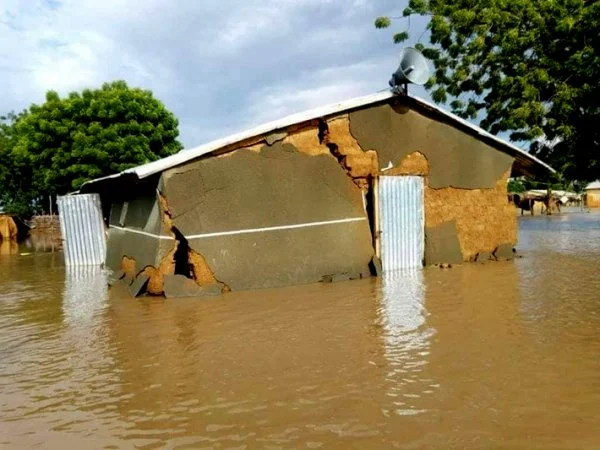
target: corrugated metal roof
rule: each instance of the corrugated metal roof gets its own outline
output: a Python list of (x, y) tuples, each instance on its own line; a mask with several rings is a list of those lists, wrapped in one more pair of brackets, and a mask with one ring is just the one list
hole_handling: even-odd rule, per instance
[[(197, 147), (181, 151), (171, 156), (126, 170), (120, 173), (100, 178), (86, 182), (81, 188), (85, 191), (90, 191), (91, 185), (107, 180), (114, 179), (131, 173), (141, 179), (180, 165), (202, 156), (239, 142), (265, 135), (284, 128), (319, 118), (340, 114), (347, 111), (387, 101), (397, 95), (389, 90), (320, 107), (291, 115), (227, 137), (215, 140)], [(488, 140), (500, 150), (511, 155), (526, 167), (538, 165), (553, 173), (554, 169), (524, 150), (493, 135), (448, 111), (415, 96), (407, 96), (422, 107), (445, 117), (449, 122), (460, 125), (469, 129), (479, 136)]]
[(598, 189), (600, 189), (600, 180), (593, 182), (589, 184), (585, 187), (585, 190)]

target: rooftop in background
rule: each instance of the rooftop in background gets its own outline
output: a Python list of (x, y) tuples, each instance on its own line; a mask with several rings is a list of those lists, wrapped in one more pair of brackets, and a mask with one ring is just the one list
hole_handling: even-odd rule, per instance
[(600, 189), (600, 180), (598, 180), (589, 184), (585, 187), (585, 190)]
[[(126, 170), (120, 173), (89, 181), (83, 185), (81, 191), (86, 192), (94, 191), (93, 185), (122, 177), (132, 177), (142, 179), (208, 154), (222, 150), (241, 142), (272, 133), (290, 126), (321, 118), (331, 117), (335, 115), (385, 102), (398, 95), (388, 90), (381, 92), (329, 105), (290, 115), (281, 119), (264, 124), (249, 130), (234, 134), (187, 150), (183, 150), (171, 156)], [(481, 128), (440, 107), (415, 96), (404, 95), (407, 100), (440, 120), (444, 120), (450, 124), (486, 142), (493, 147), (515, 158), (515, 163), (523, 175), (529, 175), (542, 172), (556, 172), (551, 167), (526, 151), (489, 133)]]

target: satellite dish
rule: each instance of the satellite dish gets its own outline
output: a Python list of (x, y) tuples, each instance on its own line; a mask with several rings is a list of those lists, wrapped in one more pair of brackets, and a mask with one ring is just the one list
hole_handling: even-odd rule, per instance
[(395, 89), (402, 89), (406, 90), (406, 85), (410, 83), (412, 84), (421, 85), (425, 84), (428, 80), (430, 76), (429, 66), (425, 57), (416, 49), (408, 47), (404, 49), (401, 54), (399, 67), (393, 75), (389, 82), (390, 86)]

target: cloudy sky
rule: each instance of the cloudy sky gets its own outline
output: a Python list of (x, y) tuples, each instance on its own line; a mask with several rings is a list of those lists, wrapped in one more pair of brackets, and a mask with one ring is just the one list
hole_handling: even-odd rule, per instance
[[(42, 0), (0, 0), (0, 113), (26, 108), (32, 103), (43, 102), (46, 90), (54, 89), (63, 94), (86, 87), (97, 87), (109, 80), (124, 79), (131, 85), (150, 89), (179, 117), (181, 139), (187, 148), (295, 112), (356, 96), (369, 94), (386, 88), (388, 79), (397, 66), (400, 46), (392, 43), (392, 30), (376, 30), (373, 25), (374, 18), (380, 15), (400, 15), (408, 0)], [(413, 37), (418, 38), (424, 26), (422, 21), (412, 21), (411, 30)], [(410, 92), (426, 97), (423, 88), (415, 87)], [(403, 29), (406, 25), (400, 22), (396, 28)]]

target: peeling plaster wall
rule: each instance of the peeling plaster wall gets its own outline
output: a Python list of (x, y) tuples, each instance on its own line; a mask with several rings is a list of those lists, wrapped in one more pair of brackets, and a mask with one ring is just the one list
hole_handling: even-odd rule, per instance
[(415, 152), (406, 156), (397, 167), (384, 172), (387, 175), (419, 175), (425, 177), (425, 264), (456, 263), (475, 260), (483, 254), (491, 255), (496, 249), (505, 246), (513, 247), (517, 240), (517, 222), (513, 205), (507, 201), (507, 182), (510, 172), (510, 167), (496, 182), (493, 189), (432, 188), (429, 183), (429, 166), (427, 160), (421, 152)]
[(392, 103), (349, 113), (351, 132), (363, 149), (377, 150), (380, 166), (384, 175), (420, 175), (426, 177), (425, 201), (425, 254), (426, 264), (433, 264), (475, 260), (479, 254), (492, 253), (499, 247), (513, 246), (517, 239), (517, 223), (513, 208), (507, 201), (506, 184), (514, 159), (448, 124), (434, 120), (397, 100)]
[[(506, 245), (513, 247), (517, 240), (517, 222), (514, 206), (508, 202), (506, 188), (510, 169), (496, 182), (494, 189), (459, 189), (450, 187), (439, 189), (427, 187), (425, 191), (425, 223), (426, 231), (450, 223), (455, 224), (463, 260), (467, 261), (476, 259), (478, 254), (495, 252), (496, 248)], [(431, 264), (447, 262), (437, 258), (432, 258), (426, 263)]]
[[(163, 276), (176, 273), (177, 249), (185, 247), (188, 276), (200, 286), (221, 286), (222, 291), (316, 282), (328, 275), (346, 273), (367, 275), (373, 253), (372, 236), (363, 200), (377, 174), (425, 176), (426, 245), (425, 254), (427, 264), (473, 260), (478, 256), (509, 248), (516, 242), (516, 217), (506, 198), (506, 181), (514, 159), (448, 124), (433, 120), (397, 98), (386, 104), (299, 124), (230, 146), (216, 153), (164, 171), (158, 182), (158, 196), (152, 188), (130, 202), (124, 226), (174, 238), (159, 239), (112, 228), (109, 233), (107, 265), (117, 270), (125, 264), (130, 272), (134, 270), (149, 277), (147, 292), (158, 294), (163, 292)], [(113, 204), (111, 223), (120, 215), (121, 204)], [(363, 220), (329, 224), (321, 223), (356, 217)]]
[[(309, 128), (269, 145), (238, 150), (216, 158), (206, 158), (164, 172), (160, 186), (168, 203), (173, 225), (188, 239), (190, 248), (204, 258), (217, 280), (235, 290), (317, 282), (325, 275), (347, 272), (367, 274), (369, 263), (373, 255), (371, 234), (363, 203), (362, 192), (318, 138), (318, 129)], [(263, 231), (258, 230), (271, 227), (291, 226), (344, 219), (358, 218), (363, 220), (350, 222)], [(253, 230), (257, 231), (204, 237), (193, 237), (200, 234), (233, 232), (237, 230)]]
[(463, 132), (445, 123), (433, 120), (417, 111), (400, 104), (386, 105), (356, 111), (349, 114), (351, 132), (364, 150), (376, 150), (379, 156), (380, 169), (386, 168), (390, 163), (395, 167), (410, 153), (421, 152), (429, 161), (429, 187), (440, 188), (452, 187), (466, 189), (493, 189), (498, 181), (512, 165), (513, 158)]
[[(121, 270), (123, 257), (127, 257), (135, 261), (135, 269), (138, 274), (147, 266), (158, 266), (163, 258), (175, 245), (175, 239), (169, 240), (160, 240), (154, 237), (163, 231), (160, 207), (155, 191), (149, 189), (141, 195), (128, 201), (128, 205), (124, 223), (120, 225), (119, 221), (124, 202), (114, 203), (111, 208), (110, 221), (111, 226), (108, 232), (106, 265), (114, 271)], [(151, 236), (143, 234), (125, 230), (120, 228), (144, 232)]]

